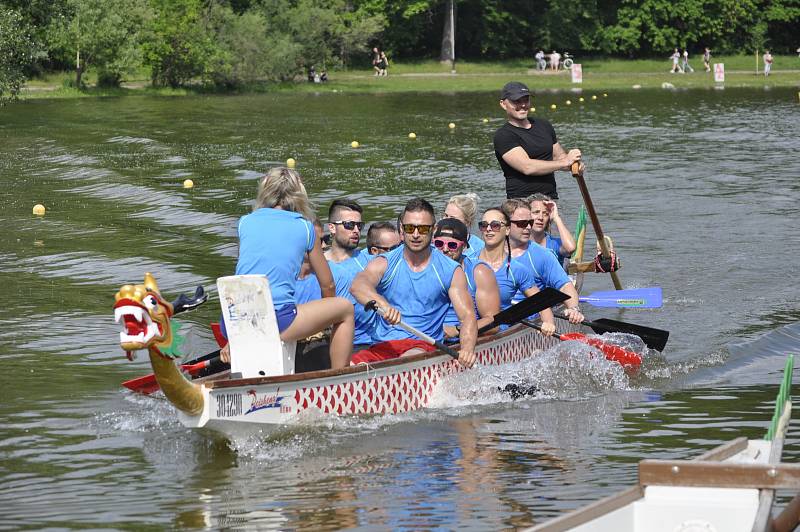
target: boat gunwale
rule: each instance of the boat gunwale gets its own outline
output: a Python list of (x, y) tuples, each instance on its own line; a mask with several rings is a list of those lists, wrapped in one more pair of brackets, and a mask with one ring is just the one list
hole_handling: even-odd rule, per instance
[[(276, 376), (269, 376), (234, 379), (214, 379), (205, 381), (201, 384), (210, 389), (220, 389), (244, 386), (279, 384), (306, 381), (318, 380), (362, 373), (370, 374), (376, 371), (399, 366), (411, 366), (416, 363), (445, 357), (445, 361), (454, 359), (442, 351), (437, 350), (371, 363), (365, 363), (338, 369), (330, 369)], [(502, 332), (477, 338), (476, 350), (480, 347), (517, 334), (528, 329), (525, 325), (518, 324)]]

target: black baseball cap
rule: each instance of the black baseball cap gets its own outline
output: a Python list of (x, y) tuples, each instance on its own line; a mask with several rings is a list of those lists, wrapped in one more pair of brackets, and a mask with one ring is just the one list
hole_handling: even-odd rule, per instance
[(501, 92), (501, 99), (506, 100), (517, 100), (530, 95), (530, 90), (526, 85), (520, 82), (513, 81), (504, 85)]
[(469, 231), (466, 225), (456, 218), (442, 218), (436, 225), (436, 229), (433, 237), (446, 236), (465, 242), (466, 246), (464, 247), (469, 247), (468, 238), (469, 240)]

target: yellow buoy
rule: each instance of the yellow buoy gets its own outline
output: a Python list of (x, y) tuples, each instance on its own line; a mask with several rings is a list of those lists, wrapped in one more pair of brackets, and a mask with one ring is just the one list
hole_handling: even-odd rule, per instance
[(553, 110), (557, 109), (557, 105), (555, 104), (551, 104), (550, 108)]
[(355, 140), (351, 142), (351, 147), (353, 148), (357, 148), (359, 147), (359, 143)]
[(580, 97), (579, 100), (579, 102), (583, 102), (585, 101), (584, 97)]
[(286, 161), (286, 166), (291, 169), (294, 169), (296, 165), (296, 162), (294, 158), (288, 158)]
[(597, 96), (596, 95), (592, 95), (592, 100), (596, 100), (597, 98)]
[(531, 111), (531, 113), (536, 111), (536, 108), (535, 107), (531, 107), (529, 110), (530, 113)]
[(448, 127), (451, 129), (453, 129), (457, 126), (452, 122), (448, 124)]
[(608, 95), (607, 93), (603, 93), (603, 96), (604, 98), (609, 96)]
[(489, 121), (489, 119), (487, 118), (483, 118), (483, 123), (488, 123)]
[(186, 179), (183, 183), (183, 188), (188, 189), (190, 189), (194, 187), (194, 184), (192, 180), (190, 179)]
[(566, 100), (566, 105), (571, 105), (572, 101), (571, 103), (571, 100)]
[(45, 214), (46, 210), (44, 205), (40, 204), (35, 204), (32, 210), (33, 214), (38, 216), (42, 216)]
[(416, 139), (416, 134), (414, 132), (410, 132), (408, 135), (408, 138), (411, 139)]

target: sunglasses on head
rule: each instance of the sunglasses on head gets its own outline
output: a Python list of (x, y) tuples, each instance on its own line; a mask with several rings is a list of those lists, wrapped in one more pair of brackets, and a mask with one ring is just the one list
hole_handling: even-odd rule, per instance
[(347, 230), (352, 230), (357, 227), (359, 231), (364, 227), (365, 223), (362, 221), (338, 221), (334, 221), (330, 223), (337, 225), (341, 225)]
[(451, 251), (455, 251), (463, 242), (453, 241), (453, 240), (445, 242), (445, 241), (438, 239), (434, 239), (433, 243), (436, 248), (441, 249), (445, 247)]
[(404, 233), (411, 235), (416, 231), (418, 231), (420, 235), (428, 235), (431, 231), (434, 225), (428, 225), (406, 224), (401, 225)]
[(375, 245), (371, 246), (373, 247), (380, 250), (384, 252), (388, 252), (393, 250), (399, 247), (401, 245), (399, 244), (396, 245), (387, 247)]
[(524, 229), (528, 227), (532, 227), (532, 226), (534, 222), (530, 219), (526, 219), (528, 220), (510, 220), (510, 222), (520, 229)]
[(497, 232), (506, 224), (499, 221), (495, 220), (490, 222), (482, 221), (478, 223), (478, 228), (482, 231), (486, 231), (489, 227), (493, 231)]

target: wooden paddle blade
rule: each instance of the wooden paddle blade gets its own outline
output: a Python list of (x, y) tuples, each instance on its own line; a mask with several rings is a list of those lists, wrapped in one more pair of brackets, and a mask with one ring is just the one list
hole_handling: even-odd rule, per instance
[(494, 328), (500, 325), (513, 325), (541, 311), (554, 306), (568, 299), (569, 296), (558, 290), (548, 287), (536, 294), (527, 298), (495, 315), (493, 323), (483, 327), (478, 331), (481, 333)]
[(616, 362), (625, 367), (639, 367), (642, 362), (642, 358), (639, 354), (616, 345), (606, 343), (599, 339), (595, 338), (590, 338), (581, 333), (568, 333), (560, 336), (560, 340), (573, 340), (588, 344), (596, 348), (602, 352), (607, 360)]
[(663, 350), (669, 338), (669, 331), (608, 319), (603, 318), (590, 322), (583, 322), (587, 325), (594, 331), (600, 334), (607, 332), (616, 332), (634, 335), (640, 337), (649, 348), (659, 351)]

